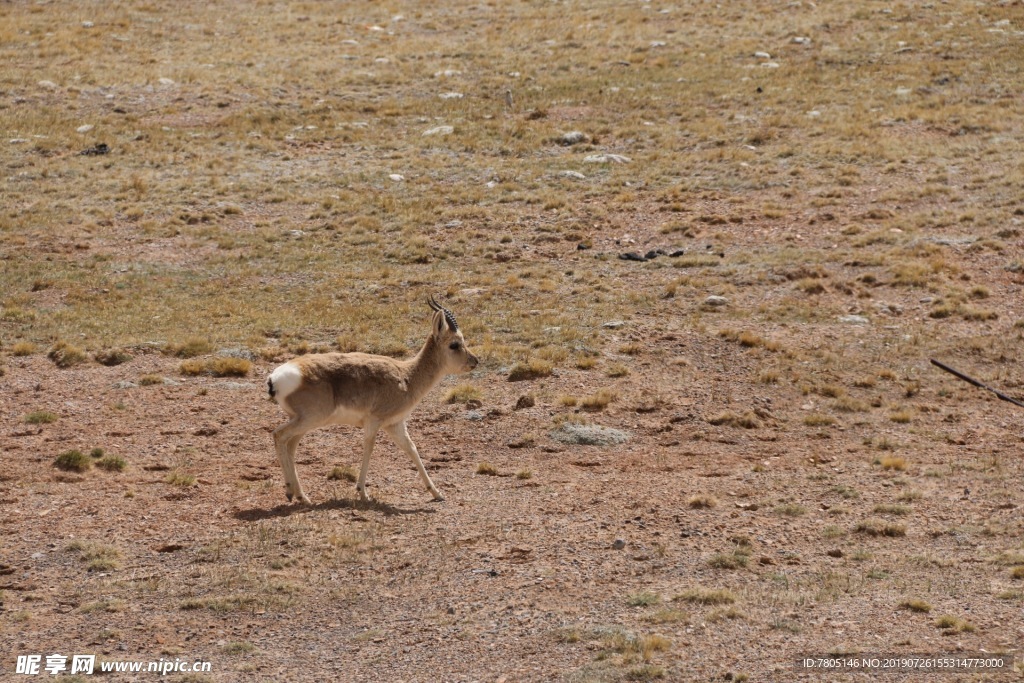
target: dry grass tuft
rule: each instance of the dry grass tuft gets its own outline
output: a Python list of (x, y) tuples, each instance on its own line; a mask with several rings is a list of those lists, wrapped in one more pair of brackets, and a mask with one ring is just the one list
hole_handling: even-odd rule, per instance
[(672, 601), (679, 602), (687, 602), (705, 605), (729, 605), (734, 604), (737, 600), (736, 594), (727, 589), (710, 589), (701, 587), (697, 587), (686, 590), (672, 598)]
[(617, 398), (617, 393), (609, 389), (601, 389), (594, 394), (583, 398), (580, 402), (581, 407), (585, 410), (592, 411), (599, 411), (604, 409), (613, 401)]
[(94, 359), (99, 363), (105, 366), (116, 366), (132, 360), (133, 356), (124, 349), (107, 349), (99, 351), (94, 354)]
[(203, 359), (191, 359), (182, 362), (179, 367), (181, 374), (188, 376), (210, 375), (216, 377), (246, 377), (252, 369), (252, 363), (246, 359), (226, 357)]
[(446, 393), (444, 398), (445, 402), (451, 404), (460, 403), (464, 404), (473, 401), (479, 401), (483, 395), (479, 388), (471, 384), (465, 383), (452, 388)]
[(80, 349), (64, 341), (58, 341), (51, 347), (47, 353), (47, 357), (59, 368), (69, 368), (89, 361), (86, 353)]
[(718, 500), (713, 496), (705, 494), (699, 494), (690, 497), (687, 501), (688, 508), (697, 509), (709, 509), (717, 506)]
[(905, 458), (896, 456), (885, 456), (879, 459), (879, 463), (883, 470), (888, 470), (905, 471), (907, 468), (907, 463)]
[(919, 613), (927, 613), (932, 610), (932, 606), (924, 600), (916, 599), (909, 599), (903, 601), (899, 604), (899, 608)]
[(867, 519), (855, 525), (852, 532), (878, 537), (878, 536), (889, 537), (902, 537), (906, 535), (906, 527), (901, 524), (890, 523), (883, 520), (873, 519)]
[(751, 411), (747, 411), (741, 415), (728, 410), (707, 419), (707, 422), (716, 426), (727, 426), (748, 429), (754, 429), (759, 428), (761, 424), (756, 415)]
[(187, 359), (211, 353), (214, 347), (208, 340), (196, 337), (192, 337), (183, 342), (168, 343), (164, 348), (164, 353), (180, 358)]
[(340, 481), (356, 482), (358, 478), (358, 472), (353, 466), (338, 466), (334, 466), (327, 476), (327, 480)]
[(54, 466), (64, 471), (83, 472), (87, 471), (92, 467), (92, 462), (88, 456), (77, 450), (70, 450), (62, 453), (58, 456), (54, 462)]
[(508, 381), (519, 381), (530, 380), (550, 376), (553, 370), (553, 365), (551, 362), (537, 358), (532, 358), (527, 361), (516, 363), (509, 372)]

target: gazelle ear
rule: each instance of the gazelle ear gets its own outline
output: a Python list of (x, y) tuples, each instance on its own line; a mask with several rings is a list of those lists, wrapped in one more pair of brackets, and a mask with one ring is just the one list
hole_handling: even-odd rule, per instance
[(433, 334), (439, 338), (445, 331), (447, 327), (447, 323), (443, 312), (439, 311), (434, 313), (432, 322), (433, 328)]

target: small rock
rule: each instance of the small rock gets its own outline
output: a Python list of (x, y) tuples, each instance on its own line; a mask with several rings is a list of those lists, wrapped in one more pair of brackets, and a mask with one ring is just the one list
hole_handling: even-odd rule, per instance
[(228, 390), (252, 390), (253, 386), (250, 384), (240, 382), (226, 381), (224, 382), (219, 382), (214, 385), (216, 387)]
[(405, 177), (401, 174), (393, 173), (394, 174), (389, 174), (389, 178), (393, 181), (398, 182), (404, 181)]
[(851, 324), (869, 324), (869, 319), (863, 316), (857, 315), (846, 315), (844, 316), (839, 316), (838, 318), (840, 322)]
[(621, 444), (627, 442), (630, 437), (626, 432), (619, 430), (598, 425), (584, 425), (565, 423), (550, 433), (551, 438), (558, 442), (573, 445), (586, 445), (607, 446)]
[(625, 548), (626, 542), (622, 539), (615, 539), (612, 544), (612, 548), (615, 550), (621, 550)]
[(166, 86), (170, 86), (177, 85), (173, 79), (162, 77), (158, 79), (159, 84)]
[(536, 442), (532, 436), (528, 435), (524, 435), (510, 440), (506, 442), (506, 446), (511, 449), (517, 449), (528, 448), (534, 446)]
[(47, 80), (42, 80), (37, 83), (37, 85), (42, 88), (52, 90), (57, 89), (59, 86), (55, 83), (51, 81)]
[(454, 127), (449, 125), (442, 125), (427, 130), (422, 133), (422, 136), (448, 135), (454, 133)]
[(558, 137), (557, 142), (562, 145), (569, 146), (589, 141), (589, 136), (580, 131), (571, 131)]
[(644, 257), (637, 252), (627, 252), (619, 255), (619, 260), (627, 260), (631, 261), (644, 262), (648, 260)]
[(667, 255), (672, 258), (676, 258), (682, 256), (686, 253), (684, 249), (676, 249)]
[(827, 555), (834, 558), (841, 558), (844, 556), (844, 552), (840, 549), (832, 549), (827, 551)]
[(76, 130), (78, 133), (83, 134), (93, 130), (94, 126), (91, 124), (86, 124), (79, 126)]
[(609, 321), (602, 324), (602, 327), (608, 329), (618, 329), (623, 327), (626, 325), (626, 321), (617, 320), (615, 321)]
[(728, 305), (729, 301), (726, 297), (722, 296), (715, 295), (711, 295), (706, 298), (703, 303), (705, 306), (712, 307), (722, 307)]
[(122, 381), (115, 382), (112, 386), (117, 389), (126, 389), (137, 388), (139, 384), (126, 380), (120, 380)]
[(589, 163), (617, 163), (622, 164), (631, 162), (630, 158), (622, 155), (614, 154), (598, 154), (596, 155), (589, 155), (584, 158), (584, 162)]
[(434, 73), (435, 78), (459, 76), (463, 73), (457, 70), (447, 69), (448, 70), (439, 71)]
[(215, 353), (219, 357), (237, 358), (252, 361), (256, 360), (256, 354), (249, 349), (238, 347), (222, 348)]
[(470, 410), (465, 413), (465, 419), (472, 421), (479, 421), (484, 419), (484, 414), (477, 410)]
[(586, 243), (579, 243), (576, 248), (578, 251), (587, 250), (591, 249), (591, 245), (590, 245)]
[(796, 44), (807, 45), (811, 44), (811, 39), (807, 37), (797, 36), (792, 39), (792, 42)]
[(98, 143), (92, 147), (85, 149), (78, 154), (85, 156), (95, 156), (108, 154), (110, 150), (108, 145), (105, 143)]
[(461, 99), (465, 96), (461, 93), (457, 92), (446, 92), (439, 95), (440, 99), (445, 100), (457, 99)]
[(9, 140), (9, 144), (21, 144), (29, 142), (29, 140), (24, 138), (14, 138)]
[(193, 435), (198, 436), (211, 436), (215, 435), (220, 431), (215, 427), (209, 426), (211, 427), (204, 427), (200, 428), (193, 432)]
[(759, 51), (754, 53), (754, 57), (758, 59), (763, 59), (767, 60), (771, 59), (771, 54), (763, 51)]
[(80, 25), (84, 28), (90, 28), (94, 27), (94, 22), (90, 21), (82, 21)]
[(579, 172), (571, 170), (566, 170), (559, 172), (559, 176), (578, 180), (582, 180), (587, 179), (585, 175)]
[(656, 258), (660, 255), (664, 255), (667, 253), (662, 249), (652, 249), (647, 252), (644, 256), (647, 260), (651, 260)]
[(519, 397), (515, 405), (515, 410), (518, 410), (535, 407), (535, 399), (533, 395), (528, 394)]
[(763, 62), (759, 65), (763, 68), (779, 68), (780, 64), (776, 62)]

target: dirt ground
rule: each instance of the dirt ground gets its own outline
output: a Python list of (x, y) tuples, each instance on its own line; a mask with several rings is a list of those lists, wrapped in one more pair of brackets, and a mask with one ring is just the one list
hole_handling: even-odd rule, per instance
[[(1013, 407), (978, 392), (963, 400), (931, 398), (919, 422), (948, 434), (947, 443), (912, 450), (905, 471), (882, 469), (855, 424), (805, 428), (799, 421), (812, 399), (772, 386), (750, 395), (740, 381), (757, 361), (739, 345), (668, 324), (659, 343), (686, 359), (699, 381), (672, 388), (672, 396), (651, 410), (643, 383), (628, 381), (638, 403), (608, 410), (601, 422), (630, 432), (629, 443), (610, 447), (563, 445), (543, 435), (524, 449), (507, 445), (553, 413), (548, 404), (515, 410), (517, 397), (553, 385), (572, 388), (579, 370), (531, 383), (512, 383), (486, 370), (478, 379), (488, 398), (475, 410), (442, 404), (435, 390), (409, 426), (446, 501), (431, 503), (406, 459), (382, 436), (370, 469), (372, 504), (356, 503), (353, 484), (326, 479), (334, 464), (357, 464), (359, 436), (344, 427), (313, 433), (302, 442), (298, 469), (314, 507), (286, 505), (269, 433), (283, 418), (263, 394), (262, 367), (245, 381), (176, 377), (176, 361), (148, 352), (121, 366), (57, 370), (42, 355), (12, 363), (5, 378), (3, 499), (5, 652), (12, 653), (83, 651), (111, 659), (195, 659), (213, 662), (212, 680), (319, 680), (328, 672), (339, 680), (599, 680), (644, 659), (612, 637), (618, 633), (663, 635), (672, 646), (649, 654), (670, 680), (712, 680), (746, 673), (754, 680), (819, 680), (821, 675), (795, 670), (793, 661), (804, 655), (873, 652), (1013, 652), (1023, 633), (1019, 599), (997, 597), (1020, 586), (994, 558), (1019, 540), (1021, 463)], [(127, 472), (64, 473), (51, 466), (56, 452), (98, 446), (131, 456)], [(763, 414), (754, 430), (707, 424), (713, 407), (739, 405)], [(116, 548), (116, 569), (90, 571), (76, 539)], [(727, 588), (735, 600), (722, 606), (672, 599), (695, 587)], [(905, 523), (905, 536), (873, 536), (853, 531), (866, 517)], [(17, 422), (40, 405), (59, 406), (59, 422), (37, 426)], [(148, 373), (173, 378), (168, 385), (114, 387)], [(910, 489), (916, 492), (899, 515), (874, 512)], [(971, 623), (969, 631), (936, 628), (938, 613)], [(711, 557), (746, 556), (736, 569), (711, 567)], [(900, 605), (911, 599), (925, 600), (932, 612), (918, 613)], [(195, 475), (191, 486), (169, 481), (176, 470)], [(631, 321), (633, 328), (665, 328), (660, 319)], [(481, 460), (495, 465), (497, 477), (475, 473)], [(935, 372), (921, 384), (950, 384)], [(928, 675), (903, 673), (894, 680), (920, 680)]]

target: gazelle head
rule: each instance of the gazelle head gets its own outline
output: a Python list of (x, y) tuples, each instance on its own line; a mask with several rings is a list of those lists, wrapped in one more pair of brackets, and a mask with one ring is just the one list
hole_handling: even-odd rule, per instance
[(452, 312), (439, 304), (431, 297), (428, 302), (431, 309), (435, 311), (432, 322), (434, 340), (441, 352), (446, 374), (453, 374), (469, 372), (477, 366), (479, 360), (467, 348), (463, 335)]

